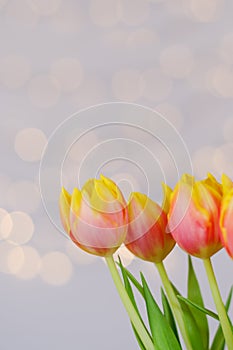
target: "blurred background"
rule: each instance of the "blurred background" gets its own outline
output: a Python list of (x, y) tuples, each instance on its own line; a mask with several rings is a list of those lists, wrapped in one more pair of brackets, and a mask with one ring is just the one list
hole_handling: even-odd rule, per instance
[[(0, 204), (1, 348), (5, 350), (20, 349), (48, 349), (54, 346), (57, 350), (70, 349), (138, 349), (126, 314), (116, 292), (103, 260), (83, 253), (62, 234), (57, 211), (57, 200), (61, 183), (71, 191), (74, 186), (82, 185), (88, 177), (97, 176), (102, 172), (116, 181), (127, 196), (131, 190), (142, 191), (161, 203), (160, 182), (165, 181), (173, 187), (183, 171), (193, 172), (197, 178), (202, 178), (211, 171), (219, 180), (223, 171), (233, 178), (233, 27), (232, 18), (233, 4), (231, 0), (47, 0), (0, 0), (0, 85), (1, 139)], [(187, 257), (178, 247), (164, 261), (170, 276), (182, 292), (186, 292)], [(154, 267), (135, 258), (123, 248), (119, 248), (122, 260), (137, 277), (142, 269), (159, 301), (160, 280)], [(233, 282), (233, 264), (223, 249), (212, 259), (224, 301)], [(201, 262), (194, 258), (194, 264), (199, 276), (207, 307), (214, 308)], [(138, 105), (112, 104), (85, 109), (94, 105), (108, 102), (134, 103)], [(212, 333), (217, 323), (210, 321)]]

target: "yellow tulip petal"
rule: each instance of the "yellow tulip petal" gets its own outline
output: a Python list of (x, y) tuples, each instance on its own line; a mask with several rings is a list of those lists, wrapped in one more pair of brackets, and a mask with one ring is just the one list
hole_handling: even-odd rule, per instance
[(78, 214), (80, 209), (81, 199), (82, 201), (82, 194), (80, 190), (76, 188), (75, 187), (72, 194), (71, 203), (71, 209), (74, 214)]
[(164, 197), (162, 207), (162, 209), (166, 212), (164, 213), (168, 213), (170, 206), (170, 202), (172, 191), (172, 190), (167, 184), (163, 183), (162, 182), (162, 186)]
[(233, 187), (233, 183), (231, 179), (225, 174), (222, 174), (222, 185), (224, 197)]

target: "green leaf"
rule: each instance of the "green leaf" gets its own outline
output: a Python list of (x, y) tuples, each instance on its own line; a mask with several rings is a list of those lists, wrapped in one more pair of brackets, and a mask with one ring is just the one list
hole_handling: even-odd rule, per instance
[(156, 350), (181, 350), (180, 344), (177, 339), (168, 322), (165, 317), (160, 310), (152, 295), (144, 277), (142, 273), (141, 276), (143, 287), (147, 310), (148, 318), (152, 334), (154, 344)]
[(135, 328), (131, 322), (133, 330), (137, 341), (141, 350), (147, 350), (141, 340), (141, 339), (138, 334)]
[(197, 310), (198, 310), (199, 315), (201, 311), (203, 313), (207, 315), (208, 315), (217, 320), (219, 320), (219, 318), (217, 314), (208, 309), (202, 307), (196, 304), (190, 300), (179, 295), (178, 294), (177, 298), (183, 301), (187, 304), (191, 306), (191, 307), (196, 309)]
[[(223, 350), (225, 345), (225, 339), (223, 334), (221, 325), (219, 323), (219, 326), (217, 330), (211, 346), (210, 350)], [(226, 310), (228, 311), (230, 306), (231, 300), (232, 299), (233, 287), (231, 287), (225, 306)]]
[[(186, 330), (190, 340), (193, 350), (206, 350), (206, 348), (204, 348), (203, 344), (196, 321), (194, 318), (189, 306), (183, 301), (179, 300), (183, 314), (183, 318), (185, 325)], [(171, 283), (172, 285), (176, 295), (181, 295), (175, 286)]]
[[(143, 287), (141, 285), (137, 280), (130, 272), (129, 270), (124, 267), (123, 266), (124, 271), (129, 279), (133, 284), (142, 296), (144, 297)], [(120, 266), (120, 264), (118, 263), (116, 264)]]
[(179, 337), (175, 321), (173, 314), (171, 309), (167, 298), (162, 288), (161, 289), (161, 295), (162, 303), (163, 307), (164, 315), (173, 331), (179, 343), (180, 343)]
[[(129, 281), (126, 271), (126, 270), (122, 264), (120, 257), (119, 255), (118, 257), (119, 261), (118, 266), (120, 267), (124, 282), (125, 288), (130, 299), (142, 322), (149, 336), (151, 337), (146, 326), (145, 325), (142, 319), (136, 303), (132, 288)], [(134, 331), (135, 336), (141, 349), (142, 350), (146, 350), (146, 349), (140, 337), (137, 332), (132, 323), (131, 324)]]
[[(190, 256), (188, 256), (188, 267), (189, 265), (188, 272), (188, 299), (192, 302), (204, 309), (204, 304), (199, 284), (193, 267), (192, 260)], [(205, 312), (200, 313), (200, 308), (198, 311), (196, 308), (192, 308), (191, 311), (194, 318), (198, 327), (200, 333), (200, 337), (202, 338), (204, 349), (208, 349), (209, 345), (209, 328), (207, 318)]]

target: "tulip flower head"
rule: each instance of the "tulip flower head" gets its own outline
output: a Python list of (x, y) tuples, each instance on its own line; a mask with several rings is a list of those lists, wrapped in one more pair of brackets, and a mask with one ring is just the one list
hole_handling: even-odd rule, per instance
[(74, 188), (72, 196), (63, 188), (60, 197), (59, 203), (61, 220), (64, 228), (74, 242), (81, 248), (89, 253), (101, 256), (108, 256), (113, 254), (123, 242), (126, 236), (127, 230), (127, 212), (125, 200), (120, 190), (114, 182), (102, 175), (101, 174), (100, 179), (91, 179), (86, 182), (81, 190)]
[[(172, 236), (166, 233), (167, 217), (166, 208), (168, 208), (168, 200), (164, 199), (164, 210), (157, 204), (145, 195), (137, 192), (131, 194), (128, 205), (128, 216), (129, 220), (127, 237), (125, 245), (136, 256), (144, 260), (156, 263), (161, 262), (169, 253), (173, 249), (175, 242)], [(171, 189), (166, 186), (167, 197)]]
[(207, 179), (200, 181), (195, 181), (194, 177), (187, 175), (183, 175), (181, 179), (176, 186), (171, 196), (170, 209), (168, 214), (169, 222), (169, 230), (179, 246), (189, 254), (203, 259), (208, 258), (222, 248), (220, 237), (220, 232), (219, 221), (222, 191), (221, 186), (211, 174), (208, 175)]
[(231, 258), (233, 258), (233, 183), (226, 175), (222, 175), (222, 183), (224, 196), (223, 197), (221, 209), (220, 223), (221, 231), (221, 238), (222, 242), (228, 253)]

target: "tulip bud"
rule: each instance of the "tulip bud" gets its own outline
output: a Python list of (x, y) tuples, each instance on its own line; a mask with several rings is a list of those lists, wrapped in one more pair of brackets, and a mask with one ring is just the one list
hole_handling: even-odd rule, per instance
[(128, 218), (129, 220), (127, 237), (125, 243), (127, 248), (136, 256), (144, 260), (156, 263), (161, 262), (169, 253), (173, 249), (175, 242), (171, 235), (166, 233), (167, 219), (166, 209), (168, 209), (170, 188), (164, 185), (164, 191), (167, 196), (164, 201), (164, 210), (157, 204), (145, 195), (137, 192), (131, 194), (128, 205)]
[(171, 233), (175, 240), (181, 248), (191, 255), (201, 258), (208, 258), (222, 248), (222, 245), (220, 239), (220, 233), (219, 220), (222, 190), (221, 186), (212, 175), (208, 174), (208, 178), (201, 181), (196, 181), (191, 175), (183, 175), (181, 179), (176, 186), (171, 196), (170, 210), (168, 214), (169, 222), (168, 226)]
[(222, 202), (220, 219), (221, 235), (221, 239), (224, 246), (230, 257), (233, 258), (233, 183), (226, 175), (222, 175), (222, 183), (223, 187), (224, 195)]
[(75, 188), (71, 197), (63, 188), (60, 198), (60, 211), (62, 223), (64, 228), (74, 242), (81, 248), (89, 253), (105, 257), (111, 255), (117, 250), (124, 240), (127, 232), (127, 213), (125, 200), (121, 192), (115, 183), (102, 175), (99, 180), (91, 179), (86, 182), (81, 191)]

